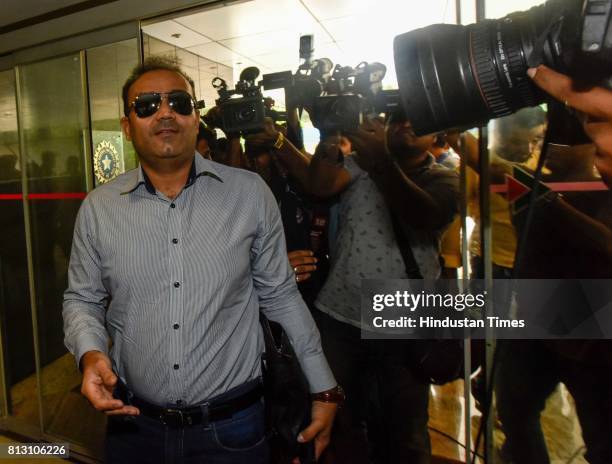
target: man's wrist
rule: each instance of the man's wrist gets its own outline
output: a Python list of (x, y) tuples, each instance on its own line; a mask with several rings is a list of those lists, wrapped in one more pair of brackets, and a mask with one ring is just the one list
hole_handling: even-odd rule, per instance
[(103, 352), (98, 350), (89, 350), (84, 353), (81, 357), (79, 361), (79, 368), (82, 373), (84, 371), (85, 365), (93, 359), (94, 360), (99, 359), (100, 355), (107, 357), (106, 353)]
[(333, 403), (341, 406), (344, 402), (346, 398), (345, 392), (341, 386), (337, 385), (331, 389), (316, 393), (311, 394), (312, 401), (317, 401), (327, 403)]

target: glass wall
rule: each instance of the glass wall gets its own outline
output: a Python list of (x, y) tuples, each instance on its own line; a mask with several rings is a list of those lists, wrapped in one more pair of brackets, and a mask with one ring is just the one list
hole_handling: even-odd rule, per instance
[[(597, 252), (583, 245), (589, 241), (588, 223), (610, 228), (610, 192), (601, 184), (599, 175), (594, 168), (595, 150), (576, 119), (560, 104), (552, 104), (523, 109), (512, 115), (492, 121), (488, 126), (490, 162), (489, 168), (490, 184), (489, 188), (490, 248), (491, 274), (493, 279), (562, 279), (565, 285), (577, 278), (609, 277), (610, 264)], [(491, 444), (494, 462), (562, 462), (583, 463), (606, 459), (596, 455), (601, 443), (610, 441), (596, 432), (603, 427), (606, 413), (598, 409), (610, 401), (595, 383), (607, 361), (606, 341), (544, 340), (497, 340), (493, 385), (495, 406), (491, 423), (493, 430)], [(500, 18), (514, 11), (523, 10), (545, 2), (534, 0), (503, 2), (487, 0), (485, 8), (487, 18)], [(519, 294), (508, 294), (505, 303), (495, 310), (517, 317), (541, 309)], [(522, 196), (509, 188), (519, 182), (533, 189), (532, 182), (544, 152), (546, 157), (541, 170), (540, 197), (528, 213), (527, 195)], [(548, 203), (541, 198), (549, 189), (564, 196)], [(483, 254), (477, 239), (471, 250), (476, 259)], [(587, 460), (583, 431), (592, 441), (588, 444), (591, 455)], [(577, 314), (584, 310), (578, 302), (575, 309)], [(571, 236), (563, 232), (569, 228), (575, 231)], [(545, 132), (548, 143), (544, 146)]]
[[(122, 114), (121, 86), (138, 60), (138, 50), (136, 38), (89, 50), (84, 52), (19, 66), (15, 70), (0, 72), (0, 217), (2, 221), (0, 247), (0, 321), (2, 348), (0, 364), (4, 388), (0, 390), (0, 405), (9, 429), (66, 440), (87, 455), (101, 456), (106, 417), (94, 410), (80, 393), (81, 377), (73, 358), (64, 348), (61, 312), (75, 218), (82, 200), (92, 185), (106, 181), (138, 164), (131, 144), (122, 138), (119, 121)], [(110, 170), (104, 159), (113, 156)]]
[(15, 92), (15, 72), (11, 70), (0, 73), (0, 268), (0, 307), (2, 350), (2, 365), (3, 387), (0, 392), (6, 401), (1, 403), (3, 413), (15, 416), (22, 422), (35, 427), (39, 425), (38, 389), (35, 366), (34, 345), (30, 299), (24, 218), (22, 179), (25, 162), (22, 158), (19, 147), (18, 119)]
[(61, 314), (63, 293), (67, 285), (67, 268), (76, 214), (87, 189), (87, 177), (85, 157), (89, 136), (84, 103), (86, 98), (83, 92), (83, 70), (80, 53), (19, 67), (20, 114), (23, 160), (26, 172), (28, 224), (31, 244), (32, 282), (35, 293), (36, 314), (35, 323), (41, 367), (41, 390), (44, 429), (75, 439), (84, 422), (76, 417), (71, 428), (65, 417), (74, 417), (76, 410), (71, 402), (71, 395), (79, 396), (80, 378), (72, 357), (68, 355), (63, 343), (63, 331)]

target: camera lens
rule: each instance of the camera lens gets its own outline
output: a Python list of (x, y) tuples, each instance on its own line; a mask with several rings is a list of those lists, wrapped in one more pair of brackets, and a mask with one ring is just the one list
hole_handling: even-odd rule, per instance
[(243, 108), (240, 108), (235, 114), (235, 119), (238, 121), (243, 123), (252, 121), (256, 114), (256, 110), (255, 109), (252, 105), (248, 105)]
[(471, 126), (512, 113), (523, 107), (536, 105), (542, 101), (543, 95), (531, 82), (526, 74), (528, 66), (542, 62), (556, 69), (563, 69), (562, 44), (566, 42), (561, 29), (571, 30), (566, 23), (578, 23), (580, 0), (553, 0), (524, 12), (517, 12), (498, 20), (487, 20), (467, 26), (453, 25), (434, 25), (397, 36), (394, 41), (394, 54), (396, 70), (403, 108), (418, 135), (436, 132), (451, 127)]

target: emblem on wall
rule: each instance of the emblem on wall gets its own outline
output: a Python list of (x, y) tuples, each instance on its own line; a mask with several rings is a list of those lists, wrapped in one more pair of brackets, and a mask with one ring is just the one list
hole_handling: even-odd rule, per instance
[(103, 140), (96, 146), (94, 154), (94, 171), (97, 182), (101, 184), (110, 181), (120, 173), (119, 156), (116, 147), (109, 141)]

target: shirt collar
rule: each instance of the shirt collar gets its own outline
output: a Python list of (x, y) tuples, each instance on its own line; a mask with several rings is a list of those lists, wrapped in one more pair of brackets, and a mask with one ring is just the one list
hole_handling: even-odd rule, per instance
[[(214, 162), (206, 159), (196, 151), (185, 187), (186, 188), (190, 186), (201, 176), (209, 176), (223, 183), (223, 181), (218, 171), (214, 166)], [(151, 194), (155, 194), (156, 190), (141, 165), (137, 169), (137, 176), (135, 180), (129, 183), (127, 187), (121, 194), (133, 193), (140, 185), (144, 185), (145, 189)]]

